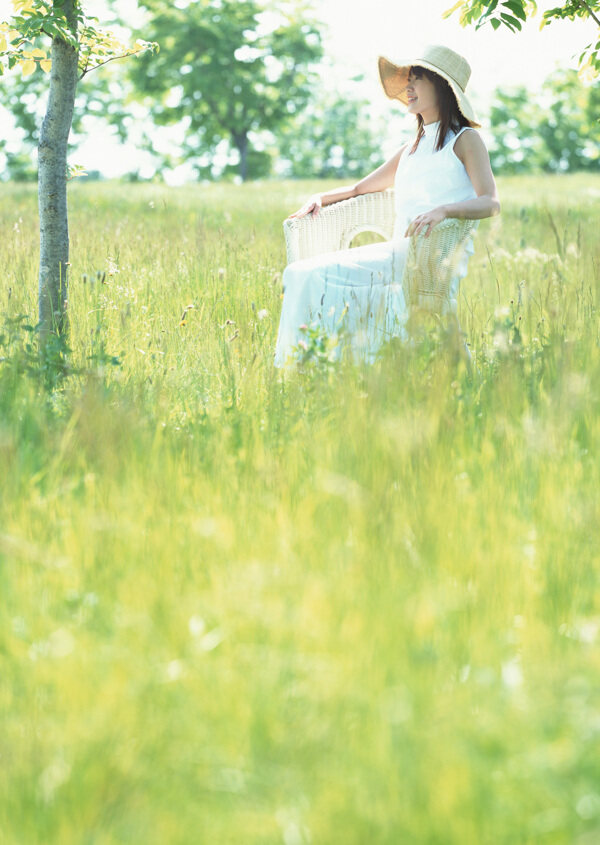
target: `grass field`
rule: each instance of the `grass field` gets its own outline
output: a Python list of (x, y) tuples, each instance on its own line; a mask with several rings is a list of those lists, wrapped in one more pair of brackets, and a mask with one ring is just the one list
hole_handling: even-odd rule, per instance
[(271, 363), (281, 305), (282, 219), (323, 183), (284, 183), (185, 187), (72, 183), (71, 192), (72, 277), (69, 297), (73, 373), (49, 389), (37, 374), (28, 325), (36, 324), (37, 228), (35, 187), (1, 187), (0, 540), (0, 841), (9, 845), (142, 843), (232, 845), (522, 845), (593, 845), (600, 842), (600, 463), (600, 239), (600, 176), (499, 178), (502, 215), (481, 222), (458, 308), (476, 366), (473, 375), (439, 348), (433, 328), (414, 348), (390, 347), (373, 366), (309, 367), (284, 379)]

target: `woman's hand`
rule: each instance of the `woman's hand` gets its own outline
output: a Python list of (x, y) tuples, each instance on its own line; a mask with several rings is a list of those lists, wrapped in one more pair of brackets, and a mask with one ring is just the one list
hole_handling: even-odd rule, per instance
[(408, 226), (403, 237), (409, 237), (418, 234), (425, 229), (425, 237), (429, 236), (434, 226), (446, 219), (446, 214), (444, 206), (439, 206), (428, 212), (418, 215)]
[(322, 200), (321, 195), (317, 194), (312, 197), (297, 211), (290, 215), (287, 219), (304, 217), (307, 214), (312, 212), (313, 216), (317, 215), (322, 207)]

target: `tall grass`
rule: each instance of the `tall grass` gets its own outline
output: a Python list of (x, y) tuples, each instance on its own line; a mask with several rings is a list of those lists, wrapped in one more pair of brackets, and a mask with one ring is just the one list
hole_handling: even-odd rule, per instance
[(477, 366), (472, 374), (440, 349), (434, 328), (413, 348), (391, 346), (373, 366), (308, 367), (285, 378), (272, 365), (285, 258), (281, 222), (317, 185), (292, 183), (181, 188), (76, 184), (72, 186), (71, 373), (49, 390), (36, 375), (31, 341), (37, 277), (35, 191), (3, 186), (0, 299), (3, 317), (0, 372), (0, 574), (2, 635), (0, 701), (0, 839), (7, 843), (217, 843), (221, 845), (409, 843), (572, 843), (587, 845), (600, 840), (600, 779), (598, 687), (600, 622), (598, 528), (600, 178), (568, 176), (499, 179), (502, 215), (481, 223), (458, 309)]

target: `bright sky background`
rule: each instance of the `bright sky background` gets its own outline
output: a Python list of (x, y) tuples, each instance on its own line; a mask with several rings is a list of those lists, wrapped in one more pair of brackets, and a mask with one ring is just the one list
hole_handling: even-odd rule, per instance
[[(595, 23), (588, 21), (557, 21), (539, 31), (542, 12), (557, 4), (551, 0), (539, 0), (537, 16), (523, 25), (523, 32), (513, 34), (503, 26), (495, 32), (489, 24), (477, 31), (472, 26), (462, 29), (457, 12), (444, 21), (441, 13), (453, 5), (452, 0), (329, 0), (316, 0), (317, 15), (326, 25), (322, 33), (325, 52), (335, 67), (328, 82), (342, 92), (364, 96), (374, 104), (380, 104), (381, 113), (389, 115), (389, 136), (382, 140), (382, 160), (413, 134), (415, 117), (405, 115), (401, 104), (387, 100), (380, 86), (377, 73), (377, 55), (382, 54), (392, 59), (412, 60), (426, 44), (445, 44), (466, 57), (473, 71), (466, 91), (483, 124), (482, 136), (489, 141), (486, 126), (491, 93), (496, 87), (524, 85), (535, 91), (551, 72), (561, 67), (577, 68), (577, 56), (596, 34)], [(74, 161), (89, 170), (97, 169), (109, 176), (116, 176), (142, 165), (142, 175), (150, 160), (131, 145), (120, 146), (108, 133), (84, 143), (77, 151)], [(119, 0), (118, 6), (127, 20), (136, 21), (136, 0)], [(88, 0), (85, 9), (98, 16), (102, 25), (102, 0)], [(0, 0), (0, 20), (9, 17), (11, 10), (10, 0)], [(351, 78), (364, 73), (363, 83), (352, 83)], [(183, 171), (172, 181), (179, 181), (187, 174)]]
[[(395, 0), (354, 0), (351, 5), (345, 0), (320, 0), (321, 15), (331, 30), (327, 45), (329, 51), (350, 69), (359, 66), (372, 77), (374, 94), (378, 86), (376, 60), (378, 54), (409, 58), (418, 54), (419, 48), (427, 44), (444, 44), (465, 56), (472, 68), (472, 75), (467, 89), (473, 100), (485, 110), (492, 90), (497, 86), (521, 84), (535, 87), (557, 67), (577, 67), (577, 56), (592, 39), (596, 28), (594, 22), (572, 21), (557, 21), (539, 30), (543, 11), (558, 5), (551, 0), (539, 1), (537, 15), (524, 24), (521, 33), (513, 33), (503, 26), (495, 32), (489, 24), (476, 31), (473, 26), (461, 27), (458, 12), (443, 20), (442, 13), (454, 5), (453, 0), (422, 0), (418, 2), (399, 2)], [(352, 16), (348, 16), (348, 8), (352, 8)]]

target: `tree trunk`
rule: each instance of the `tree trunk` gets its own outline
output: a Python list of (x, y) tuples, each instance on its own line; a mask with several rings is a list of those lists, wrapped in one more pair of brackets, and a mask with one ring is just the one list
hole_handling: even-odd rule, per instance
[[(43, 346), (50, 333), (61, 335), (68, 331), (67, 309), (69, 245), (67, 199), (67, 144), (72, 122), (75, 95), (78, 78), (78, 56), (76, 48), (59, 38), (54, 38), (52, 43), (50, 83), (47, 108), (41, 129), (38, 150), (39, 157), (38, 190), (40, 231), (39, 308), (40, 339)], [(74, 36), (77, 30), (77, 0), (62, 0), (61, 4), (54, 2), (53, 13), (65, 15)]]

